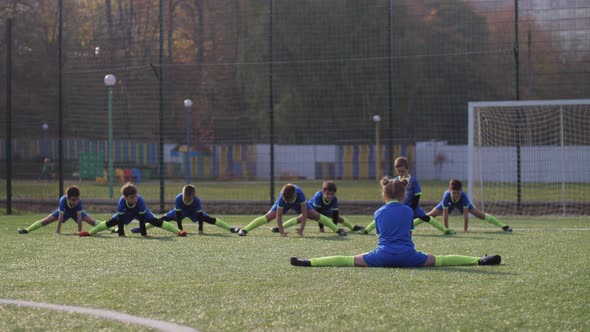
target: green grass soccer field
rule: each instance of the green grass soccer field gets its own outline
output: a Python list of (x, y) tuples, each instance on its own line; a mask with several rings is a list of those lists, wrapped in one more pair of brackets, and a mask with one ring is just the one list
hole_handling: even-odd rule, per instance
[[(176, 237), (161, 229), (150, 229), (151, 239), (143, 239), (127, 230), (128, 238), (120, 239), (114, 234), (104, 232), (88, 239), (75, 236), (76, 226), (71, 220), (62, 226), (62, 236), (55, 236), (55, 223), (25, 235), (19, 235), (16, 230), (45, 215), (0, 216), (0, 299), (29, 301), (107, 310), (191, 327), (203, 331), (282, 330), (286, 331), (433, 330), (514, 330), (590, 330), (590, 269), (588, 258), (590, 223), (588, 218), (567, 218), (553, 217), (525, 218), (506, 217), (502, 220), (515, 228), (513, 233), (506, 233), (481, 220), (471, 219), (469, 233), (462, 232), (462, 218), (452, 217), (450, 224), (459, 234), (446, 237), (428, 225), (419, 225), (413, 234), (417, 250), (435, 254), (502, 255), (502, 265), (403, 269), (365, 268), (300, 268), (289, 265), (290, 256), (352, 255), (369, 251), (376, 247), (376, 236), (352, 234), (342, 238), (331, 232), (319, 233), (317, 224), (310, 220), (304, 238), (297, 237), (293, 228), (286, 239), (270, 232), (270, 226), (262, 226), (242, 238), (209, 224), (204, 225), (205, 235), (197, 235), (197, 225), (185, 221), (188, 238)], [(0, 303), (0, 331), (93, 330), (134, 331), (147, 330), (145, 326), (75, 313)], [(218, 215), (228, 223), (243, 227), (255, 216)], [(366, 226), (371, 216), (350, 216), (349, 221)], [(104, 219), (108, 215), (93, 215)]]

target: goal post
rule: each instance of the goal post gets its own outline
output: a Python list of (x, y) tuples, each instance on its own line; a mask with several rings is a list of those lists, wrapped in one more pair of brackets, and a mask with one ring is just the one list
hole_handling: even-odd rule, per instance
[(589, 214), (590, 206), (590, 98), (576, 100), (556, 100), (473, 102), (468, 102), (468, 161), (467, 188), (468, 194), (476, 206), (491, 213), (502, 214), (540, 215), (549, 214)]

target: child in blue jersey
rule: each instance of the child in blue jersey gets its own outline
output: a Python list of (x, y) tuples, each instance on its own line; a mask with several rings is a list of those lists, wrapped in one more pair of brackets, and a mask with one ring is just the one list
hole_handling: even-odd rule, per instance
[[(187, 184), (183, 187), (182, 192), (177, 195), (175, 201), (175, 208), (171, 210), (161, 217), (159, 219), (163, 221), (176, 221), (179, 229), (183, 231), (182, 222), (183, 218), (189, 218), (193, 223), (198, 221), (198, 231), (201, 236), (203, 233), (203, 221), (217, 226), (233, 233), (237, 233), (240, 229), (238, 227), (234, 227), (229, 225), (219, 218), (211, 217), (202, 209), (200, 200), (198, 196), (196, 196), (196, 189), (194, 185)], [(141, 229), (137, 228), (133, 228), (131, 233), (139, 233)], [(148, 228), (154, 227), (150, 224), (145, 226)]]
[(468, 231), (469, 212), (478, 218), (489, 222), (501, 228), (506, 232), (512, 232), (511, 227), (501, 222), (494, 216), (488, 213), (485, 213), (474, 206), (470, 201), (466, 193), (462, 189), (462, 181), (455, 179), (451, 179), (449, 185), (449, 189), (445, 192), (441, 201), (441, 202), (427, 214), (433, 217), (443, 214), (444, 227), (448, 227), (448, 223), (449, 213), (456, 209), (462, 213), (464, 218), (464, 231)]
[[(394, 163), (394, 167), (398, 175), (397, 179), (401, 181), (403, 180), (407, 182), (406, 195), (402, 203), (410, 207), (414, 212), (414, 226), (415, 226), (423, 222), (427, 222), (445, 234), (455, 234), (454, 230), (449, 229), (444, 226), (437, 220), (433, 217), (426, 214), (423, 209), (419, 205), (419, 201), (422, 191), (416, 177), (411, 176), (409, 172), (409, 161), (404, 157), (398, 157)], [(366, 234), (375, 228), (375, 220), (359, 233)]]
[(96, 226), (96, 221), (87, 214), (84, 210), (82, 202), (80, 198), (80, 190), (77, 186), (73, 185), (66, 188), (66, 194), (60, 198), (58, 208), (53, 212), (44, 218), (35, 222), (26, 228), (17, 230), (19, 234), (26, 234), (34, 230), (47, 225), (58, 220), (56, 234), (60, 234), (62, 223), (66, 222), (69, 218), (73, 220), (78, 224), (78, 232), (82, 231), (82, 221), (86, 222), (92, 226)]
[[(327, 217), (332, 218), (332, 221), (336, 226), (339, 222), (353, 231), (359, 231), (363, 229), (363, 227), (353, 224), (345, 218), (339, 215), (338, 199), (336, 195), (337, 187), (333, 181), (325, 181), (322, 185), (322, 190), (316, 192), (314, 196), (308, 201), (312, 208), (320, 214)], [(293, 218), (283, 223), (283, 228), (287, 228), (297, 224), (299, 219)], [(320, 232), (324, 233), (324, 224), (319, 223)], [(274, 227), (271, 231), (278, 232), (278, 228)]]
[(138, 193), (137, 188), (131, 183), (125, 183), (121, 189), (122, 197), (118, 200), (117, 213), (109, 220), (101, 223), (96, 226), (87, 232), (79, 232), (79, 236), (91, 236), (117, 225), (118, 237), (125, 237), (124, 226), (136, 218), (140, 224), (140, 232), (143, 237), (147, 237), (146, 222), (169, 231), (180, 236), (186, 236), (186, 232), (177, 228), (168, 222), (157, 219), (148, 209), (144, 200)]
[(279, 196), (269, 211), (263, 216), (256, 218), (237, 233), (241, 236), (246, 236), (247, 233), (256, 228), (277, 218), (277, 232), (283, 237), (288, 236), (284, 229), (282, 218), (285, 213), (292, 209), (299, 215), (296, 222), (301, 224), (298, 233), (302, 237), (305, 226), (308, 217), (321, 223), (327, 226), (342, 236), (346, 235), (345, 229), (339, 229), (331, 220), (315, 211), (307, 201), (304, 193), (298, 186), (289, 183), (283, 187)]
[(382, 182), (382, 196), (386, 204), (377, 210), (374, 214), (376, 225), (376, 231), (379, 236), (377, 248), (369, 253), (352, 256), (332, 256), (308, 259), (299, 257), (292, 257), (290, 261), (293, 266), (315, 266), (382, 267), (421, 267), (444, 266), (477, 265), (499, 265), (502, 258), (498, 255), (479, 257), (456, 255), (436, 256), (419, 252), (415, 250), (411, 235), (413, 224), (414, 210), (401, 202), (406, 194), (405, 182), (397, 179), (391, 180), (384, 178)]

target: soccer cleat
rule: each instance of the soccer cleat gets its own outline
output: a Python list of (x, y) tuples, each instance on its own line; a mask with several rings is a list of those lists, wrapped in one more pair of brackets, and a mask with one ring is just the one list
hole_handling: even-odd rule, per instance
[(118, 233), (118, 227), (116, 227), (112, 229), (111, 232), (112, 233)]
[(512, 232), (512, 228), (509, 226), (507, 225), (501, 228), (506, 232)]
[(272, 227), (271, 231), (274, 233), (279, 233), (279, 228), (277, 227)]
[(245, 229), (240, 229), (240, 231), (238, 233), (239, 236), (246, 236), (248, 232), (249, 231), (243, 230)]
[(26, 234), (29, 232), (25, 229), (23, 229), (19, 228), (18, 231), (19, 234)]
[(230, 232), (233, 233), (237, 233), (241, 230), (239, 229), (241, 228), (234, 226), (230, 228)]
[(364, 230), (364, 227), (358, 225), (354, 225), (353, 229), (351, 230), (354, 231), (360, 231)]
[(92, 235), (87, 231), (82, 231), (77, 234), (81, 237), (85, 237), (90, 236)]
[(341, 228), (339, 230), (338, 228), (337, 234), (341, 236), (346, 236), (347, 234), (345, 230)]
[(299, 257), (291, 257), (290, 261), (291, 265), (296, 266), (306, 267), (310, 267), (311, 266), (311, 262), (308, 259)]
[(456, 231), (455, 231), (451, 229), (446, 229), (442, 232), (446, 235), (452, 235), (456, 234)]
[(183, 230), (180, 230), (179, 234), (178, 232), (178, 236), (182, 237), (186, 237), (187, 236), (187, 232)]
[(357, 233), (363, 235), (367, 235), (370, 233), (365, 229), (364, 228)]
[(136, 234), (141, 232), (141, 231), (139, 227), (135, 227), (131, 229), (131, 233), (132, 233)]
[(501, 256), (497, 255), (487, 256), (487, 255), (483, 257), (481, 257), (478, 261), (478, 265), (499, 265), (501, 262)]

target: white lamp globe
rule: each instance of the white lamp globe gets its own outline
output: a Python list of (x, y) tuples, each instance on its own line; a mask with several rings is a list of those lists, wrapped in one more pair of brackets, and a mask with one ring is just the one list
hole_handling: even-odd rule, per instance
[(44, 130), (48, 130), (48, 124), (44, 123), (42, 126), (43, 131)]
[(104, 84), (107, 86), (111, 87), (115, 85), (117, 80), (115, 76), (111, 74), (109, 74), (104, 77)]
[(185, 99), (184, 102), (184, 106), (188, 108), (191, 107), (192, 107), (193, 103), (191, 99)]
[(376, 122), (380, 122), (381, 120), (381, 116), (379, 115), (374, 115), (373, 117), (373, 121)]

